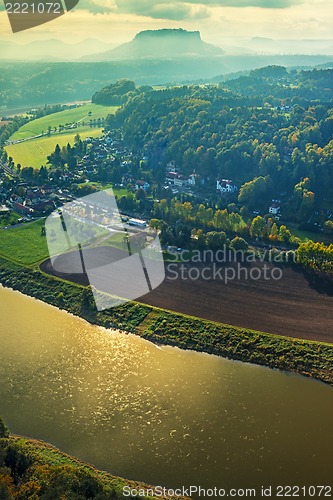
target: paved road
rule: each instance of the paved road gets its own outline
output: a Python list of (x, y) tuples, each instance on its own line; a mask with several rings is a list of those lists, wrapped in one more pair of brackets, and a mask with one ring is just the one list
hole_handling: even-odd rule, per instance
[[(45, 137), (53, 135), (57, 135), (61, 133), (59, 131), (58, 128), (56, 132), (51, 131), (50, 133), (47, 132), (25, 138), (12, 141), (9, 140), (7, 141), (8, 145), (13, 145), (29, 141), (40, 138), (41, 137)], [(90, 116), (87, 115), (86, 116), (82, 118), (76, 122), (73, 122), (70, 126), (66, 126), (63, 130), (70, 130), (75, 128), (79, 128), (78, 124)]]
[(42, 137), (49, 135), (46, 133), (42, 134), (40, 134), (26, 138), (22, 139), (20, 139), (13, 141), (7, 140), (8, 145), (14, 145), (20, 143), (25, 142)]
[(17, 227), (22, 227), (24, 224), (24, 226), (29, 225), (35, 223), (40, 220), (46, 217), (39, 217), (31, 221), (28, 221), (24, 223), (19, 223), (11, 225), (5, 226), (0, 226), (0, 230), (8, 230), (13, 229)]

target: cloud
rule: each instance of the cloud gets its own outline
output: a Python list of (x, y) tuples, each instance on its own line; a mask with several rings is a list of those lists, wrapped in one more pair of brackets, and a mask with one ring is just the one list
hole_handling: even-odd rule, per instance
[(301, 0), (183, 0), (184, 2), (191, 3), (198, 3), (203, 4), (207, 6), (222, 7), (256, 7), (268, 9), (282, 9), (290, 7), (297, 4), (301, 3)]
[[(209, 11), (205, 5), (195, 6), (196, 2), (180, 1), (170, 2), (167, 0), (140, 0), (142, 1), (134, 0), (115, 0), (119, 12), (139, 15), (149, 17), (156, 19), (166, 19), (178, 21), (189, 19), (201, 19), (209, 16)], [(197, 2), (197, 4), (201, 3), (203, 2)]]
[(148, 17), (155, 19), (167, 19), (176, 21), (198, 19), (208, 18), (210, 14), (209, 7), (231, 7), (235, 8), (252, 7), (267, 9), (284, 9), (299, 4), (303, 0), (176, 0), (172, 2), (165, 0), (80, 0), (78, 8), (87, 10), (93, 13), (107, 13), (114, 12), (131, 14)]
[(140, 13), (153, 18), (160, 19), (166, 19), (178, 21), (190, 19), (201, 19), (209, 17), (209, 12), (207, 8), (203, 7), (199, 9), (194, 9), (190, 6), (183, 3), (180, 2), (171, 4), (167, 3), (158, 3), (143, 12)]
[(284, 9), (299, 4), (303, 0), (179, 0), (171, 3), (167, 0), (114, 0), (120, 12), (146, 16), (154, 18), (160, 18), (174, 20), (178, 20), (198, 18), (204, 18), (209, 16), (209, 12), (208, 7), (232, 7), (236, 8), (249, 7), (256, 7), (266, 9)]
[(112, 13), (118, 10), (117, 6), (114, 0), (80, 0), (76, 8), (82, 10), (87, 10), (91, 13), (96, 14), (105, 14)]

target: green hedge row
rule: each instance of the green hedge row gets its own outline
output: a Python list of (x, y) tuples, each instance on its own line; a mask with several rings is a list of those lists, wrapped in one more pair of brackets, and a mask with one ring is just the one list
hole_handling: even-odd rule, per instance
[(178, 314), (161, 311), (159, 315), (151, 322), (143, 334), (144, 338), (158, 343), (176, 346), (186, 349), (201, 351), (229, 358), (294, 372), (321, 380), (333, 385), (333, 345), (263, 333), (242, 328), (229, 326)]

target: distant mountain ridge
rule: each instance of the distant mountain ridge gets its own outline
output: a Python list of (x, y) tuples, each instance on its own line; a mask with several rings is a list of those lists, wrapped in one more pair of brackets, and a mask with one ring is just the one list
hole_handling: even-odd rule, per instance
[(276, 39), (260, 37), (255, 37), (248, 41), (248, 47), (254, 50), (258, 53), (275, 54), (292, 54), (333, 55), (333, 39)]
[(25, 61), (29, 60), (34, 61), (68, 61), (77, 59), (81, 57), (85, 54), (91, 54), (108, 49), (111, 45), (92, 38), (73, 43), (67, 43), (58, 39), (34, 40), (31, 42), (24, 44), (12, 41), (0, 40), (0, 52), (2, 60), (18, 60)]
[(120, 46), (102, 53), (82, 58), (85, 61), (103, 61), (141, 59), (177, 59), (183, 57), (214, 57), (223, 55), (224, 51), (220, 48), (202, 41), (201, 36), (199, 31), (189, 31), (181, 29), (172, 29), (150, 30), (139, 32), (132, 41), (121, 45)]

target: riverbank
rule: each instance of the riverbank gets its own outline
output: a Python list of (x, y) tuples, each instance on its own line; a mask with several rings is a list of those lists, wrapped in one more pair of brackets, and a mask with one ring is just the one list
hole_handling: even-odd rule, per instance
[(94, 324), (108, 328), (114, 328), (135, 334), (154, 343), (177, 346), (183, 349), (194, 350), (300, 374), (325, 382), (333, 386), (333, 345), (319, 342), (290, 338), (222, 324), (133, 302), (128, 303), (123, 306), (101, 312), (96, 310), (90, 289), (46, 275), (36, 268), (29, 268), (21, 266), (0, 258), (0, 284), (41, 300), (80, 317)]
[[(0, 453), (0, 498), (38, 498), (43, 495), (49, 498), (63, 498), (68, 495), (79, 495), (83, 498), (120, 499), (124, 497), (123, 489), (146, 492), (153, 492), (155, 487), (141, 482), (125, 479), (100, 470), (91, 465), (61, 451), (50, 444), (42, 441), (21, 436), (8, 434), (0, 417)], [(159, 499), (166, 500), (175, 500), (178, 496), (165, 496), (141, 495), (140, 498), (155, 500)], [(181, 499), (186, 500), (186, 496)]]

